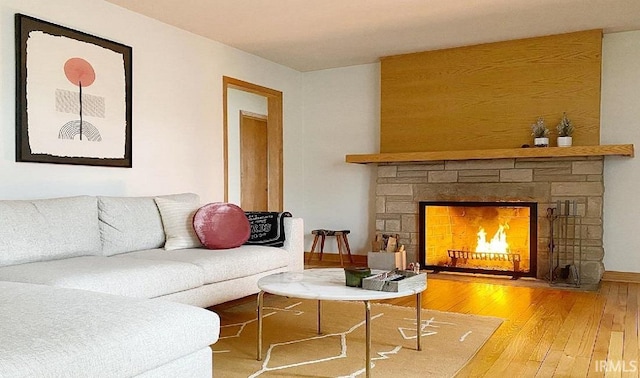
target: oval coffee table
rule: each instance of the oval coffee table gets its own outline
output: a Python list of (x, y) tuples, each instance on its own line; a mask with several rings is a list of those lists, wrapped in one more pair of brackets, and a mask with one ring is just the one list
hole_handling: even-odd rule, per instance
[[(266, 293), (295, 298), (318, 300), (317, 323), (318, 333), (321, 334), (321, 301), (326, 300), (357, 301), (363, 301), (365, 306), (366, 371), (366, 377), (370, 377), (371, 359), (370, 351), (371, 347), (371, 321), (370, 301), (402, 297), (412, 295), (416, 295), (416, 349), (421, 351), (421, 296), (427, 285), (426, 279), (423, 286), (414, 289), (397, 292), (390, 292), (367, 290), (361, 288), (349, 287), (345, 285), (345, 274), (343, 268), (323, 268), (319, 269), (310, 269), (299, 272), (286, 272), (273, 274), (260, 279), (257, 284), (260, 289), (257, 299), (257, 316), (258, 324), (257, 347), (257, 360), (262, 360), (262, 332), (263, 310), (263, 298)], [(376, 274), (382, 271), (371, 271)]]

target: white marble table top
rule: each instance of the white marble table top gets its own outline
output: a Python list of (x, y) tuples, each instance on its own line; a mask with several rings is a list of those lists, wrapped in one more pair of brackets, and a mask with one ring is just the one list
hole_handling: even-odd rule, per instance
[[(320, 268), (305, 270), (301, 272), (286, 272), (273, 274), (262, 278), (257, 283), (259, 288), (268, 293), (297, 298), (305, 299), (328, 300), (363, 300), (361, 301), (387, 299), (407, 296), (421, 292), (426, 289), (427, 285), (426, 280), (423, 288), (416, 289), (397, 292), (389, 292), (370, 290), (346, 286), (345, 281), (345, 274), (343, 268)], [(372, 273), (379, 272), (383, 272), (372, 270)]]

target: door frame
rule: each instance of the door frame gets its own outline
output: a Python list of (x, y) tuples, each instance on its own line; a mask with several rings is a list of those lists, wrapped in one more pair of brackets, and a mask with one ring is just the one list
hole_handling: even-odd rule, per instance
[(228, 163), (228, 101), (227, 90), (231, 88), (251, 93), (265, 97), (267, 100), (267, 134), (268, 156), (268, 185), (269, 189), (268, 200), (268, 211), (283, 211), (283, 105), (282, 92), (272, 89), (229, 77), (223, 75), (223, 144), (224, 166), (224, 198), (226, 203), (229, 194), (228, 181), (229, 172)]

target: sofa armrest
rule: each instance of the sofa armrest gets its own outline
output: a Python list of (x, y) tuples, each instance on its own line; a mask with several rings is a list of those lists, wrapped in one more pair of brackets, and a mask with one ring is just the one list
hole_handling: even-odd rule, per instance
[(282, 248), (289, 252), (289, 262), (288, 266), (290, 271), (302, 271), (304, 268), (304, 224), (302, 218), (285, 217), (284, 220), (284, 226), (286, 239)]

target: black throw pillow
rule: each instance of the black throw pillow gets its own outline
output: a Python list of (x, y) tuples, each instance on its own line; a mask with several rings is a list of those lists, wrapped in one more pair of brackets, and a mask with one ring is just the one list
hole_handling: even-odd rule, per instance
[(249, 238), (245, 244), (248, 245), (258, 245), (278, 247), (282, 247), (286, 238), (284, 227), (284, 218), (293, 216), (288, 212), (258, 212), (246, 211), (245, 213), (249, 221), (251, 233)]

